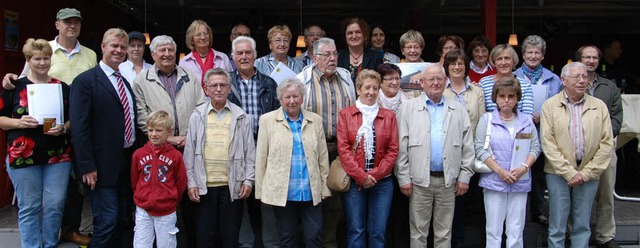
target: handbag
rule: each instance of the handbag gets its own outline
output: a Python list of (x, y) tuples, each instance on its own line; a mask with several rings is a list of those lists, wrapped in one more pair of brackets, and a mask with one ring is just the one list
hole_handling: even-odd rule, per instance
[[(494, 171), (476, 156), (474, 163), (472, 167), (473, 171), (477, 173), (491, 173)], [(492, 127), (491, 123), (492, 119), (492, 115), (490, 112), (488, 115), (487, 127), (485, 139), (483, 149), (488, 150), (491, 155), (492, 157), (493, 155), (490, 146), (489, 147), (491, 129)]]
[[(333, 161), (332, 161), (328, 175), (327, 181), (327, 185), (330, 190), (338, 192), (346, 192), (350, 189), (351, 181), (351, 177), (347, 174), (342, 165), (339, 156)], [(355, 156), (359, 140), (357, 140), (353, 146), (352, 151)]]

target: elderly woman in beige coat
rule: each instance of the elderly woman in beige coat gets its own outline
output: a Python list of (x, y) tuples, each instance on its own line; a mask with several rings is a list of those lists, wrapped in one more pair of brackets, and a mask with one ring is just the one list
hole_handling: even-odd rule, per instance
[(265, 204), (272, 205), (277, 221), (277, 225), (280, 236), (280, 247), (299, 247), (297, 235), (299, 231), (301, 222), (307, 247), (322, 247), (322, 208), (320, 204), (323, 199), (331, 195), (326, 183), (329, 169), (329, 163), (325, 135), (323, 129), (321, 116), (301, 109), (305, 92), (305, 87), (299, 79), (292, 78), (284, 81), (277, 87), (277, 95), (281, 105), (279, 109), (262, 115), (259, 122), (260, 129), (258, 134), (256, 154), (256, 188), (255, 196)]

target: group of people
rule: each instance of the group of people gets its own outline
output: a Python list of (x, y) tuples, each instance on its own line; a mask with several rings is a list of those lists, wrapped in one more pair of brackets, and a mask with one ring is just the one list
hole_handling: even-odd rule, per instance
[[(59, 229), (64, 239), (93, 247), (153, 247), (191, 247), (338, 247), (344, 237), (347, 247), (426, 247), (431, 230), (435, 247), (462, 247), (464, 240), (464, 209), (471, 203), (468, 192), (483, 188), (487, 247), (500, 247), (505, 232), (507, 247), (522, 247), (528, 195), (531, 190), (531, 219), (549, 225), (549, 247), (564, 247), (567, 236), (574, 247), (587, 247), (591, 236), (590, 221), (592, 203), (596, 202), (595, 238), (601, 247), (616, 247), (612, 189), (615, 176), (614, 138), (620, 131), (622, 116), (619, 91), (613, 82), (596, 74), (601, 55), (598, 48), (589, 44), (578, 49), (575, 62), (563, 66), (560, 78), (542, 66), (547, 42), (533, 34), (522, 42), (522, 65), (518, 67), (519, 55), (510, 45), (501, 44), (494, 47), (483, 37), (474, 38), (467, 48), (471, 57), (466, 56), (463, 38), (449, 34), (438, 39), (439, 62), (430, 63), (415, 77), (421, 90), (406, 90), (401, 87), (402, 70), (394, 63), (420, 62), (425, 41), (420, 32), (409, 30), (400, 37), (403, 59), (384, 50), (384, 30), (378, 25), (369, 26), (362, 18), (347, 18), (342, 29), (348, 48), (339, 50), (318, 24), (303, 30), (308, 50), (296, 58), (288, 56), (292, 33), (286, 25), (273, 26), (268, 32), (270, 54), (257, 58), (256, 43), (245, 24), (236, 25), (231, 32), (232, 47), (229, 56), (212, 48), (212, 28), (202, 20), (194, 20), (186, 31), (186, 45), (193, 51), (176, 63), (176, 42), (164, 34), (153, 38), (149, 47), (154, 64), (143, 61), (145, 36), (113, 27), (105, 32), (101, 43), (102, 57), (98, 62), (95, 53), (77, 41), (83, 19), (78, 9), (66, 8), (58, 11), (56, 24), (59, 34), (54, 40), (28, 39), (23, 49), (27, 63), (21, 77), (8, 73), (3, 79), (0, 128), (7, 131), (7, 169), (18, 196), (19, 226), (23, 247), (57, 247)], [(29, 114), (26, 86), (41, 83), (62, 85), (64, 121), (44, 133), (38, 120)], [(83, 186), (91, 199), (94, 231), (90, 238), (78, 232), (79, 225), (64, 220), (80, 213), (83, 198), (78, 195)], [(332, 192), (327, 186), (330, 163), (337, 159), (351, 179), (347, 192)], [(298, 75), (277, 83), (269, 76), (280, 62)], [(476, 174), (472, 165), (477, 158), (493, 172)], [(546, 182), (549, 193), (549, 219), (542, 209)], [(570, 236), (566, 234), (569, 216), (572, 223)]]

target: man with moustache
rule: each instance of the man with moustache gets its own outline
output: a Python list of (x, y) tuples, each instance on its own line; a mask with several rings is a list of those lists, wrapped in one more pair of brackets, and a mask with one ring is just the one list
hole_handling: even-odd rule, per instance
[(116, 240), (112, 240), (115, 232), (132, 231), (132, 227), (116, 226), (126, 216), (131, 214), (129, 211), (132, 200), (130, 181), (130, 173), (131, 157), (134, 150), (136, 116), (135, 111), (135, 97), (129, 84), (118, 71), (118, 65), (124, 61), (129, 38), (124, 30), (117, 28), (113, 28), (106, 31), (103, 37), (101, 47), (103, 57), (97, 66), (82, 73), (76, 77), (71, 87), (70, 102), (70, 116), (72, 140), (78, 168), (78, 174), (90, 189), (89, 193), (92, 205), (94, 233), (90, 243), (90, 247), (100, 247), (123, 246)]
[[(355, 103), (356, 99), (354, 84), (351, 79), (351, 74), (346, 69), (337, 67), (338, 53), (333, 39), (329, 38), (321, 38), (313, 43), (313, 56), (315, 65), (305, 67), (297, 76), (305, 85), (307, 90), (302, 107), (302, 108), (320, 115), (322, 117), (324, 130), (327, 141), (327, 146), (329, 157), (329, 161), (333, 161), (338, 156), (337, 141), (336, 137), (337, 133), (337, 121), (339, 111)], [(323, 225), (324, 247), (338, 247), (338, 242), (337, 237), (339, 222), (342, 217), (342, 205), (338, 194), (334, 192), (331, 197), (323, 201)]]
[(424, 92), (421, 96), (410, 100), (402, 105), (397, 113), (399, 140), (399, 154), (395, 169), (401, 192), (409, 198), (411, 247), (426, 247), (430, 224), (433, 223), (434, 247), (451, 247), (451, 232), (455, 203), (455, 197), (465, 194), (468, 189), (469, 180), (474, 173), (471, 167), (474, 160), (473, 130), (466, 109), (460, 104), (454, 100), (443, 97), (446, 81), (444, 68), (439, 63), (429, 63), (421, 74), (421, 82)]
[[(230, 73), (231, 89), (230, 93), (228, 97), (230, 102), (240, 107), (248, 115), (253, 133), (254, 141), (257, 139), (258, 131), (258, 122), (261, 115), (272, 111), (278, 109), (280, 106), (276, 93), (277, 84), (272, 78), (258, 71), (254, 65), (257, 55), (255, 39), (247, 36), (238, 36), (232, 43), (232, 54), (233, 61), (237, 69)], [(279, 247), (279, 237), (275, 221), (275, 216), (271, 206), (264, 205), (252, 195), (246, 203), (247, 206), (244, 211), (243, 221), (240, 232), (239, 239), (240, 247), (254, 247), (254, 243), (259, 244), (260, 240), (255, 240), (254, 231), (258, 234), (262, 233), (262, 241), (263, 247)]]
[(326, 33), (320, 26), (316, 25), (308, 25), (303, 32), (306, 46), (307, 50), (303, 53), (294, 58), (302, 63), (303, 68), (309, 65), (313, 65), (313, 43), (317, 40), (321, 38), (325, 37)]
[(587, 45), (578, 49), (576, 53), (576, 61), (580, 61), (586, 66), (588, 78), (587, 79), (587, 90), (586, 94), (593, 96), (603, 101), (607, 107), (609, 114), (614, 140), (614, 144), (611, 151), (611, 158), (607, 168), (601, 173), (595, 200), (596, 204), (595, 210), (595, 237), (599, 247), (607, 248), (610, 247), (619, 247), (614, 240), (616, 229), (614, 214), (614, 204), (613, 193), (615, 184), (616, 174), (617, 157), (615, 151), (616, 138), (620, 132), (623, 115), (620, 92), (616, 84), (596, 73), (602, 53), (596, 46), (591, 45)]

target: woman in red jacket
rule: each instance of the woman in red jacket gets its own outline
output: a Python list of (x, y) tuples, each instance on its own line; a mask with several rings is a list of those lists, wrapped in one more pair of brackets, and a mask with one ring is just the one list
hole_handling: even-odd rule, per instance
[[(358, 74), (356, 81), (356, 87), (359, 98), (355, 104), (340, 111), (338, 122), (338, 150), (341, 162), (346, 172), (352, 179), (352, 184), (349, 190), (341, 195), (347, 222), (347, 237), (348, 247), (384, 247), (387, 221), (389, 214), (393, 193), (393, 183), (390, 176), (398, 154), (398, 140), (397, 123), (394, 113), (390, 110), (379, 107), (377, 101), (381, 79), (380, 75), (375, 71), (365, 69)], [(357, 145), (354, 152), (353, 147), (357, 140)]]

